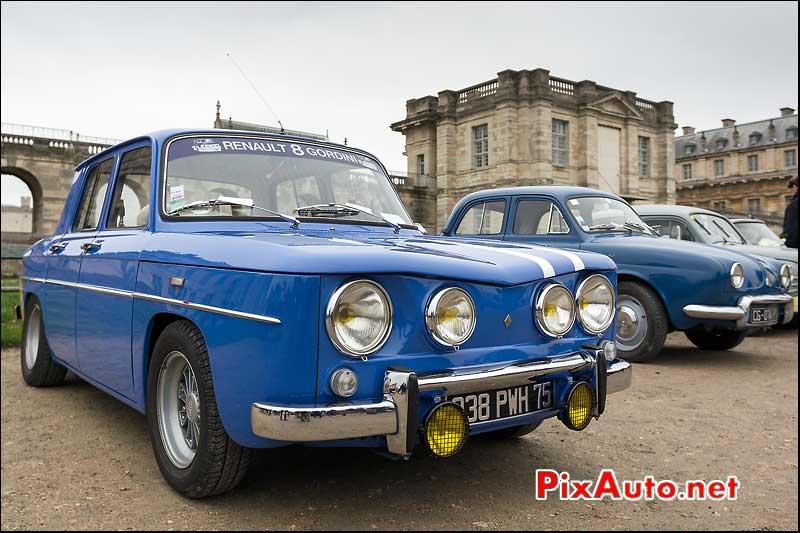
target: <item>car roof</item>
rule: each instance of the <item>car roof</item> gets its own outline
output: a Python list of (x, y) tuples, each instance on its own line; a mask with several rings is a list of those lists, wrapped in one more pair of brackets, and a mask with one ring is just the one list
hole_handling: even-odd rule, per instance
[(171, 138), (183, 135), (192, 135), (225, 136), (230, 135), (254, 137), (262, 137), (266, 139), (317, 144), (328, 146), (339, 149), (357, 152), (368, 156), (380, 162), (375, 156), (363, 150), (349, 146), (331, 142), (312, 139), (306, 137), (245, 130), (189, 128), (176, 128), (159, 130), (129, 139), (109, 147), (78, 164), (74, 169), (77, 170), (107, 157), (109, 152), (146, 140), (154, 141), (159, 146), (163, 146)]
[(667, 216), (686, 216), (697, 213), (707, 214), (719, 216), (724, 216), (711, 210), (693, 206), (677, 205), (645, 204), (634, 206), (635, 211), (641, 216), (652, 216), (656, 215)]
[(482, 198), (496, 196), (542, 195), (548, 195), (562, 200), (569, 197), (585, 195), (601, 196), (618, 199), (620, 197), (610, 192), (584, 187), (548, 185), (541, 186), (526, 186), (486, 189), (472, 193), (464, 197), (459, 203), (466, 202)]
[(738, 223), (755, 223), (766, 224), (763, 220), (755, 218), (748, 218), (741, 217), (737, 218), (729, 218), (729, 221), (735, 224)]

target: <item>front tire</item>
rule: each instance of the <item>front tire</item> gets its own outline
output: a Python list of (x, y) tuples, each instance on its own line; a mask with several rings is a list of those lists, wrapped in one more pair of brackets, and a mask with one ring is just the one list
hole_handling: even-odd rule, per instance
[(195, 325), (188, 321), (180, 320), (166, 326), (155, 344), (148, 372), (147, 401), (148, 428), (156, 460), (164, 478), (177, 492), (189, 498), (202, 498), (227, 492), (237, 486), (245, 476), (252, 451), (235, 443), (228, 435), (223, 426), (216, 403), (207, 348), (202, 335)]
[(729, 350), (741, 344), (748, 335), (748, 331), (722, 330), (707, 330), (703, 328), (695, 328), (686, 331), (685, 333), (688, 339), (699, 348), (708, 350), (723, 351)]
[(20, 352), (22, 377), (27, 384), (34, 387), (47, 387), (59, 385), (64, 381), (67, 369), (53, 360), (51, 351), (45, 333), (40, 302), (35, 296), (31, 296), (25, 307), (25, 312), (22, 335), (22, 343)]
[(619, 282), (616, 321), (616, 341), (619, 357), (634, 362), (643, 362), (655, 358), (661, 351), (665, 343), (669, 328), (669, 320), (665, 309), (658, 295), (650, 288), (640, 283), (631, 281)]

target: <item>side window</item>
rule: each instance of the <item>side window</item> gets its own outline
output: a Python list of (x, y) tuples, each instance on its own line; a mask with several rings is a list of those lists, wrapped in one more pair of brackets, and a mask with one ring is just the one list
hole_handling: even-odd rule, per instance
[(103, 207), (103, 203), (113, 167), (114, 159), (112, 158), (104, 161), (91, 170), (86, 182), (73, 228), (76, 231), (84, 231), (93, 230), (98, 227), (100, 215)]
[(670, 221), (667, 219), (661, 219), (645, 217), (643, 219), (647, 224), (649, 226), (658, 232), (662, 236), (670, 236)]
[(672, 223), (670, 230), (670, 237), (681, 240), (690, 241), (695, 241), (687, 224), (681, 221), (674, 220)]
[(144, 227), (148, 221), (149, 208), (151, 160), (151, 147), (144, 147), (125, 153), (122, 157), (113, 195), (107, 223), (107, 228), (127, 228)]
[(517, 205), (513, 229), (513, 234), (524, 235), (533, 235), (564, 234), (569, 233), (569, 228), (563, 216), (556, 206), (551, 201), (545, 200), (520, 200)]
[(506, 203), (505, 200), (494, 200), (487, 202), (482, 202), (475, 204), (469, 208), (461, 220), (456, 230), (456, 235), (498, 235), (502, 230)]

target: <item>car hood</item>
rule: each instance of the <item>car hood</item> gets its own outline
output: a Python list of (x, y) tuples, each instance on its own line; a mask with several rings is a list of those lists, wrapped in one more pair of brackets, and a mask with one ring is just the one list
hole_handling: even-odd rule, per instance
[(283, 273), (318, 274), (400, 273), (504, 285), (515, 285), (585, 269), (594, 270), (614, 270), (615, 263), (605, 256), (578, 251), (572, 252), (546, 247), (486, 240), (470, 240), (423, 236), (409, 230), (396, 235), (382, 231), (306, 231), (241, 231), (186, 233), (154, 232), (142, 254), (142, 260), (149, 261)]

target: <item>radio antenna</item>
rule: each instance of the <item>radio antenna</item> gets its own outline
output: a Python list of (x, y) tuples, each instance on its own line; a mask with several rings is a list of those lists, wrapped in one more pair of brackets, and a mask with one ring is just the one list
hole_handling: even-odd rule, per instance
[(282, 123), (276, 114), (267, 101), (247, 76), (243, 70), (236, 62), (231, 54), (227, 51), (226, 55), (248, 83), (270, 112), (274, 117), (280, 127), (280, 133), (284, 135), (285, 131)]

